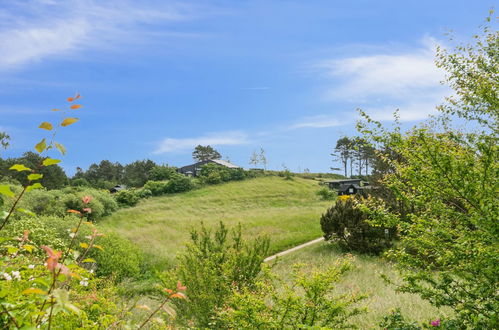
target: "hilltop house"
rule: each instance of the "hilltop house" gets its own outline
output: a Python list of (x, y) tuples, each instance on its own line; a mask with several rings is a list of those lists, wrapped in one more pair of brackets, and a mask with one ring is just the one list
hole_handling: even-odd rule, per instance
[(194, 177), (198, 176), (200, 171), (201, 171), (202, 166), (209, 163), (213, 163), (219, 165), (232, 169), (236, 169), (240, 168), (240, 167), (231, 163), (230, 162), (218, 159), (210, 159), (193, 164), (182, 167), (178, 169), (178, 172), (188, 176), (192, 176)]
[(360, 179), (342, 179), (340, 180), (333, 180), (325, 182), (329, 188), (337, 191), (339, 195), (351, 195), (363, 192), (371, 188), (368, 184), (368, 182), (364, 182)]

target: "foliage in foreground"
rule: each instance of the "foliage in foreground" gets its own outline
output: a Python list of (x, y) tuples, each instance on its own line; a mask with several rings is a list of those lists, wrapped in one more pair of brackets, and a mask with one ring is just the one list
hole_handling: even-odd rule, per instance
[(256, 283), (254, 288), (245, 288), (234, 293), (217, 315), (217, 327), (227, 329), (305, 329), (310, 328), (325, 329), (354, 327), (348, 322), (351, 317), (365, 312), (363, 308), (353, 306), (366, 297), (357, 293), (339, 295), (333, 294), (336, 284), (344, 273), (352, 267), (348, 259), (337, 261), (334, 265), (323, 271), (312, 269), (304, 270), (304, 265), (295, 265), (292, 284), (290, 284), (278, 279), (268, 271), (264, 272)]
[[(456, 91), (455, 96), (449, 99), (449, 103), (441, 107), (444, 114), (435, 122), (422, 125), (402, 134), (399, 128), (392, 131), (385, 130), (380, 123), (374, 122), (365, 116), (372, 125), (360, 124), (360, 129), (371, 142), (380, 146), (379, 156), (393, 169), (383, 177), (384, 185), (391, 190), (397, 199), (405, 204), (407, 212), (404, 217), (391, 209), (380, 199), (367, 200), (364, 208), (379, 225), (399, 225), (403, 234), (400, 246), (389, 254), (397, 261), (405, 282), (398, 288), (405, 292), (416, 293), (436, 306), (447, 306), (455, 310), (455, 320), (448, 320), (457, 328), (490, 329), (499, 327), (499, 294), (498, 290), (499, 252), (499, 139), (498, 132), (499, 100), (497, 78), (499, 74), (499, 32), (485, 28), (484, 36), (476, 36), (474, 45), (458, 47), (455, 53), (440, 51), (437, 64), (447, 70), (449, 83)], [(467, 131), (453, 128), (452, 115), (466, 122)]]
[(233, 290), (241, 290), (245, 288), (254, 288), (256, 277), (260, 273), (263, 261), (269, 250), (269, 240), (265, 238), (258, 238), (249, 242), (244, 242), (241, 236), (241, 227), (231, 232), (221, 222), (219, 227), (212, 233), (202, 225), (200, 232), (194, 230), (191, 234), (192, 243), (187, 246), (187, 250), (178, 256), (178, 264), (173, 274), (168, 272), (166, 282), (171, 278), (177, 278), (183, 282), (189, 281), (189, 286), (186, 292), (190, 301), (178, 301), (176, 305), (180, 312), (180, 320), (184, 325), (193, 324), (201, 328), (213, 326), (213, 319), (217, 309), (222, 307), (232, 294)]

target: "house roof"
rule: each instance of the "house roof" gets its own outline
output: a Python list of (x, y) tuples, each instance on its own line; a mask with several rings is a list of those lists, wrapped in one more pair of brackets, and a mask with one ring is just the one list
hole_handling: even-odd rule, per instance
[(220, 165), (225, 166), (229, 168), (240, 168), (240, 167), (231, 163), (230, 162), (218, 159), (213, 159), (209, 160)]

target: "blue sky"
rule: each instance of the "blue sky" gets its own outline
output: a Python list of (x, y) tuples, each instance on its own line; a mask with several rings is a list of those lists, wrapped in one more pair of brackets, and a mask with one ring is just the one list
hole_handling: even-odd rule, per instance
[(494, 1), (326, 1), (246, 0), (194, 1), (92, 1), (88, 0), (62, 1), (51, 0), (25, 1), (0, 0), (0, 131), (6, 131), (11, 137), (11, 148), (1, 156), (17, 156), (30, 149), (45, 133), (35, 127), (42, 121), (57, 122), (58, 116), (49, 109), (63, 107), (67, 97), (79, 92), (84, 106), (77, 114), (79, 122), (60, 131), (58, 138), (69, 149), (62, 165), (70, 175), (78, 165), (84, 168), (103, 159), (124, 163), (148, 158), (160, 163), (181, 166), (190, 163), (192, 148), (198, 144), (210, 144), (236, 164), (247, 167), (252, 151), (265, 148), (270, 168), (282, 169), (283, 164), (292, 170), (327, 171), (333, 165), (330, 154), (337, 139), (343, 135), (355, 135), (356, 108), (362, 108), (378, 120), (389, 121), (394, 110), (400, 108), (401, 118), (408, 126), (426, 118), (450, 91), (439, 84), (444, 75), (433, 64), (435, 47), (449, 45), (445, 33), (452, 30), (456, 40), (465, 40), (475, 33), (493, 5)]

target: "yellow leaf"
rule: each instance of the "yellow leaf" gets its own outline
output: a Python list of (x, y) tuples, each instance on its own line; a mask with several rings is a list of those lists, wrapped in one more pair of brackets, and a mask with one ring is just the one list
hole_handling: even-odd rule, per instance
[(145, 305), (137, 305), (136, 308), (150, 311), (151, 310), (149, 306)]
[(35, 189), (40, 189), (44, 187), (39, 183), (34, 183), (34, 184), (27, 187), (26, 192), (29, 192)]
[(96, 263), (96, 260), (92, 258), (87, 258), (85, 259), (81, 262), (86, 263), (88, 262), (89, 263)]
[(23, 245), (23, 248), (27, 251), (31, 253), (33, 250), (34, 246), (32, 245)]
[(51, 123), (47, 122), (42, 122), (39, 127), (40, 128), (48, 130), (52, 130), (53, 127)]
[(39, 151), (37, 152), (42, 153), (46, 148), (46, 142), (45, 138), (43, 139), (37, 144), (35, 146), (36, 151)]
[(0, 194), (10, 197), (14, 197), (15, 195), (11, 190), (9, 186), (7, 185), (0, 185)]
[(61, 162), (61, 160), (56, 159), (46, 158), (42, 163), (43, 166), (48, 166), (56, 164)]
[(65, 155), (66, 153), (66, 149), (63, 145), (56, 142), (55, 143), (56, 148), (60, 151), (62, 155)]
[(81, 247), (85, 249), (87, 249), (89, 246), (87, 243), (83, 242), (79, 244), (80, 246)]
[(78, 121), (80, 119), (76, 118), (68, 117), (70, 118), (65, 118), (61, 124), (61, 126), (65, 127), (70, 125)]
[(27, 167), (22, 164), (14, 164), (16, 165), (12, 165), (9, 169), (11, 170), (15, 170), (19, 172), (24, 171), (31, 171), (31, 169)]
[(186, 299), (186, 297), (183, 293), (177, 292), (179, 293), (176, 293), (172, 295), (170, 295), (170, 299), (171, 298)]
[(48, 293), (38, 288), (30, 288), (25, 290), (21, 293), (24, 294), (40, 294), (44, 295)]
[(82, 107), (84, 106), (77, 104), (75, 104), (70, 107), (70, 108), (74, 110), (77, 109), (81, 108)]
[(99, 245), (93, 245), (93, 247), (98, 249), (102, 251), (104, 251), (104, 249)]
[(27, 177), (29, 181), (32, 181), (41, 179), (43, 176), (43, 174), (33, 173), (31, 174), (29, 174), (28, 177)]

